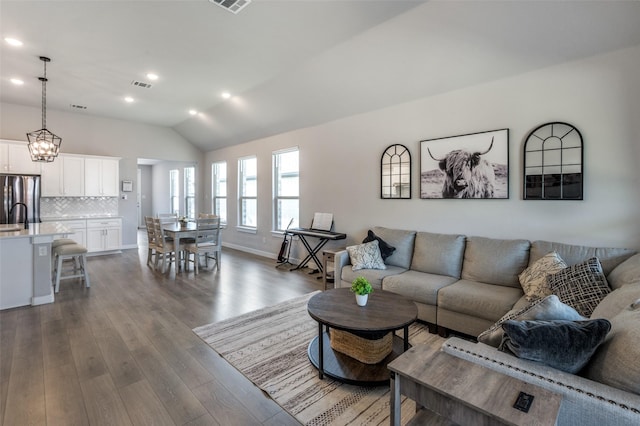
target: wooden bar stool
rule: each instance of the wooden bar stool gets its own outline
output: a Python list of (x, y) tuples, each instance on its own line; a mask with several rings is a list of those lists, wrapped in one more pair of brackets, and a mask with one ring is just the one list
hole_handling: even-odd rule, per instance
[[(55, 277), (55, 293), (59, 292), (60, 281), (66, 279), (79, 278), (83, 278), (85, 282), (85, 287), (90, 288), (90, 282), (86, 265), (86, 257), (87, 249), (83, 246), (74, 242), (75, 243), (58, 245), (53, 251), (56, 265), (54, 273)], [(73, 260), (73, 271), (71, 274), (63, 275), (63, 262), (66, 260)]]

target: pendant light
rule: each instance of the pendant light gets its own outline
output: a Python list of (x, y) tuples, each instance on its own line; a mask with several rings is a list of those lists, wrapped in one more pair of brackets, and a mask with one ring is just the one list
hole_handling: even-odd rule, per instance
[(41, 56), (40, 60), (44, 62), (44, 77), (37, 78), (42, 82), (42, 129), (33, 132), (27, 133), (28, 145), (32, 161), (37, 162), (52, 162), (58, 155), (62, 139), (46, 129), (46, 65), (51, 60), (47, 57)]

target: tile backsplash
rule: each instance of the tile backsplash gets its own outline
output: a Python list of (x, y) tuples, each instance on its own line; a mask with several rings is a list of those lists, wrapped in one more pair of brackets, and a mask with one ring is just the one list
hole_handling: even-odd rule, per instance
[(40, 201), (41, 218), (54, 218), (72, 216), (93, 216), (118, 215), (118, 197), (42, 197)]

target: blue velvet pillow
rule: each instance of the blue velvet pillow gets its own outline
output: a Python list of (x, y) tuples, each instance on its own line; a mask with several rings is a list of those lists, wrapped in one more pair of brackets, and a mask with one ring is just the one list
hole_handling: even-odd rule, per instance
[(380, 252), (383, 260), (386, 260), (387, 257), (391, 256), (396, 249), (395, 247), (391, 246), (379, 237), (372, 231), (368, 230), (367, 237), (361, 242), (364, 243), (370, 242), (377, 239), (379, 246)]
[(604, 318), (595, 320), (577, 321), (555, 320), (548, 321), (540, 320), (518, 321), (509, 320), (502, 324), (504, 335), (498, 350), (512, 353), (517, 357), (538, 362), (569, 373), (577, 373), (585, 366), (597, 348), (604, 340), (611, 327), (610, 322)]

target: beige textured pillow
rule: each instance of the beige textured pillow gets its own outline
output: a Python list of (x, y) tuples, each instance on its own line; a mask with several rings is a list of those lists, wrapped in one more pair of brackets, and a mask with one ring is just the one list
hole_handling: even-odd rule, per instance
[(525, 293), (527, 300), (532, 301), (552, 294), (551, 290), (547, 285), (547, 275), (556, 273), (567, 267), (567, 265), (557, 252), (553, 251), (539, 259), (523, 271), (519, 276), (520, 283)]
[(524, 321), (522, 320), (567, 320), (571, 321), (586, 320), (575, 309), (561, 302), (556, 295), (551, 295), (537, 300), (530, 305), (522, 309), (510, 311), (488, 329), (480, 334), (477, 339), (480, 342), (491, 346), (498, 347), (501, 343), (504, 332), (501, 325), (508, 320)]
[(606, 340), (597, 350), (585, 369), (585, 376), (589, 379), (640, 395), (640, 346), (640, 298), (611, 319), (612, 328)]

